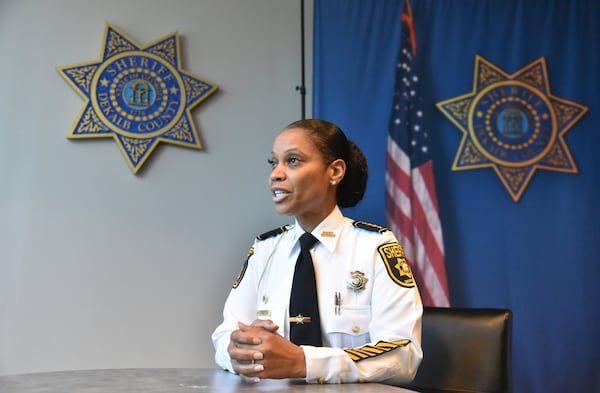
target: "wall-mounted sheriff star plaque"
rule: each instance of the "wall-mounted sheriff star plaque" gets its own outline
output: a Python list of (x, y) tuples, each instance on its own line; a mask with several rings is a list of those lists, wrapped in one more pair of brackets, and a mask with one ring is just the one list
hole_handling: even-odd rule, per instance
[(570, 173), (577, 173), (577, 168), (563, 136), (589, 110), (586, 106), (554, 96), (551, 92), (545, 59), (541, 58), (510, 75), (480, 56), (476, 56), (473, 89), (471, 93), (437, 103), (437, 108), (463, 132), (463, 137), (452, 167), (453, 170), (462, 170), (492, 167), (495, 171), (515, 202), (519, 200), (532, 177), (536, 169)]
[(198, 149), (203, 148), (190, 112), (193, 108), (218, 89), (217, 85), (183, 70), (181, 66), (181, 55), (178, 33), (173, 33), (144, 46), (139, 44), (107, 22), (100, 60), (66, 66), (56, 67), (60, 74), (78, 93), (86, 102), (67, 137), (71, 139), (104, 138), (113, 138), (121, 150), (133, 172), (137, 173), (160, 142)]

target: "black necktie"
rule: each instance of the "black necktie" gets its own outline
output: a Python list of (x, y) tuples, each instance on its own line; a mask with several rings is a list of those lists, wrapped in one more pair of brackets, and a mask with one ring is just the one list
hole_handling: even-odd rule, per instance
[(321, 330), (319, 313), (317, 292), (314, 267), (310, 253), (310, 249), (315, 245), (318, 240), (311, 233), (305, 233), (299, 238), (301, 250), (296, 263), (290, 299), (290, 338), (292, 342), (298, 345), (303, 345), (322, 346)]

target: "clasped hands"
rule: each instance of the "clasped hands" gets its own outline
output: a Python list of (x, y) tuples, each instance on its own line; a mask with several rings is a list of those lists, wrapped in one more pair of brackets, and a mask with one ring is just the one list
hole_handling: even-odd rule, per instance
[(232, 362), (233, 370), (237, 373), (247, 382), (254, 383), (259, 382), (261, 378), (281, 379), (286, 378), (305, 378), (306, 370), (304, 350), (276, 332), (280, 327), (270, 320), (262, 320), (256, 319), (250, 326), (239, 321), (238, 328), (231, 333), (228, 352)]

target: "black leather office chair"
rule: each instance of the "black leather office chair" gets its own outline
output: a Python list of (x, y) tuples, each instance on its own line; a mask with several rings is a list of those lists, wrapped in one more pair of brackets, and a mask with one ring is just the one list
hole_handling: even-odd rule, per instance
[(414, 381), (406, 387), (425, 393), (435, 392), (470, 393), (511, 393), (511, 352), (512, 315), (510, 310), (500, 309), (466, 308), (446, 308), (424, 307), (422, 343), (424, 357)]

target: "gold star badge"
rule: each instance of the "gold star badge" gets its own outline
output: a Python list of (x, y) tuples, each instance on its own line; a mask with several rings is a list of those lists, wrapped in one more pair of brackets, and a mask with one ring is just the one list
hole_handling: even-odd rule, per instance
[(545, 59), (542, 57), (513, 74), (508, 74), (477, 54), (475, 61), (473, 92), (437, 103), (438, 109), (462, 131), (463, 137), (452, 167), (454, 171), (492, 167), (515, 202), (519, 200), (532, 177), (537, 169), (569, 173), (577, 173), (578, 171), (564, 138), (565, 133), (589, 110), (586, 106), (554, 96), (551, 92)]
[(366, 288), (366, 284), (368, 280), (363, 272), (359, 271), (354, 271), (350, 273), (350, 277), (347, 281), (347, 287), (351, 289), (356, 291), (360, 290), (364, 290)]
[(173, 33), (145, 46), (140, 45), (113, 26), (106, 24), (101, 60), (56, 68), (58, 72), (79, 94), (84, 100), (85, 104), (71, 131), (68, 135), (68, 139), (113, 138), (135, 174), (140, 169), (160, 142), (198, 149), (202, 148), (198, 133), (190, 113), (193, 108), (217, 90), (218, 86), (183, 70), (181, 66), (179, 37), (178, 33)]

